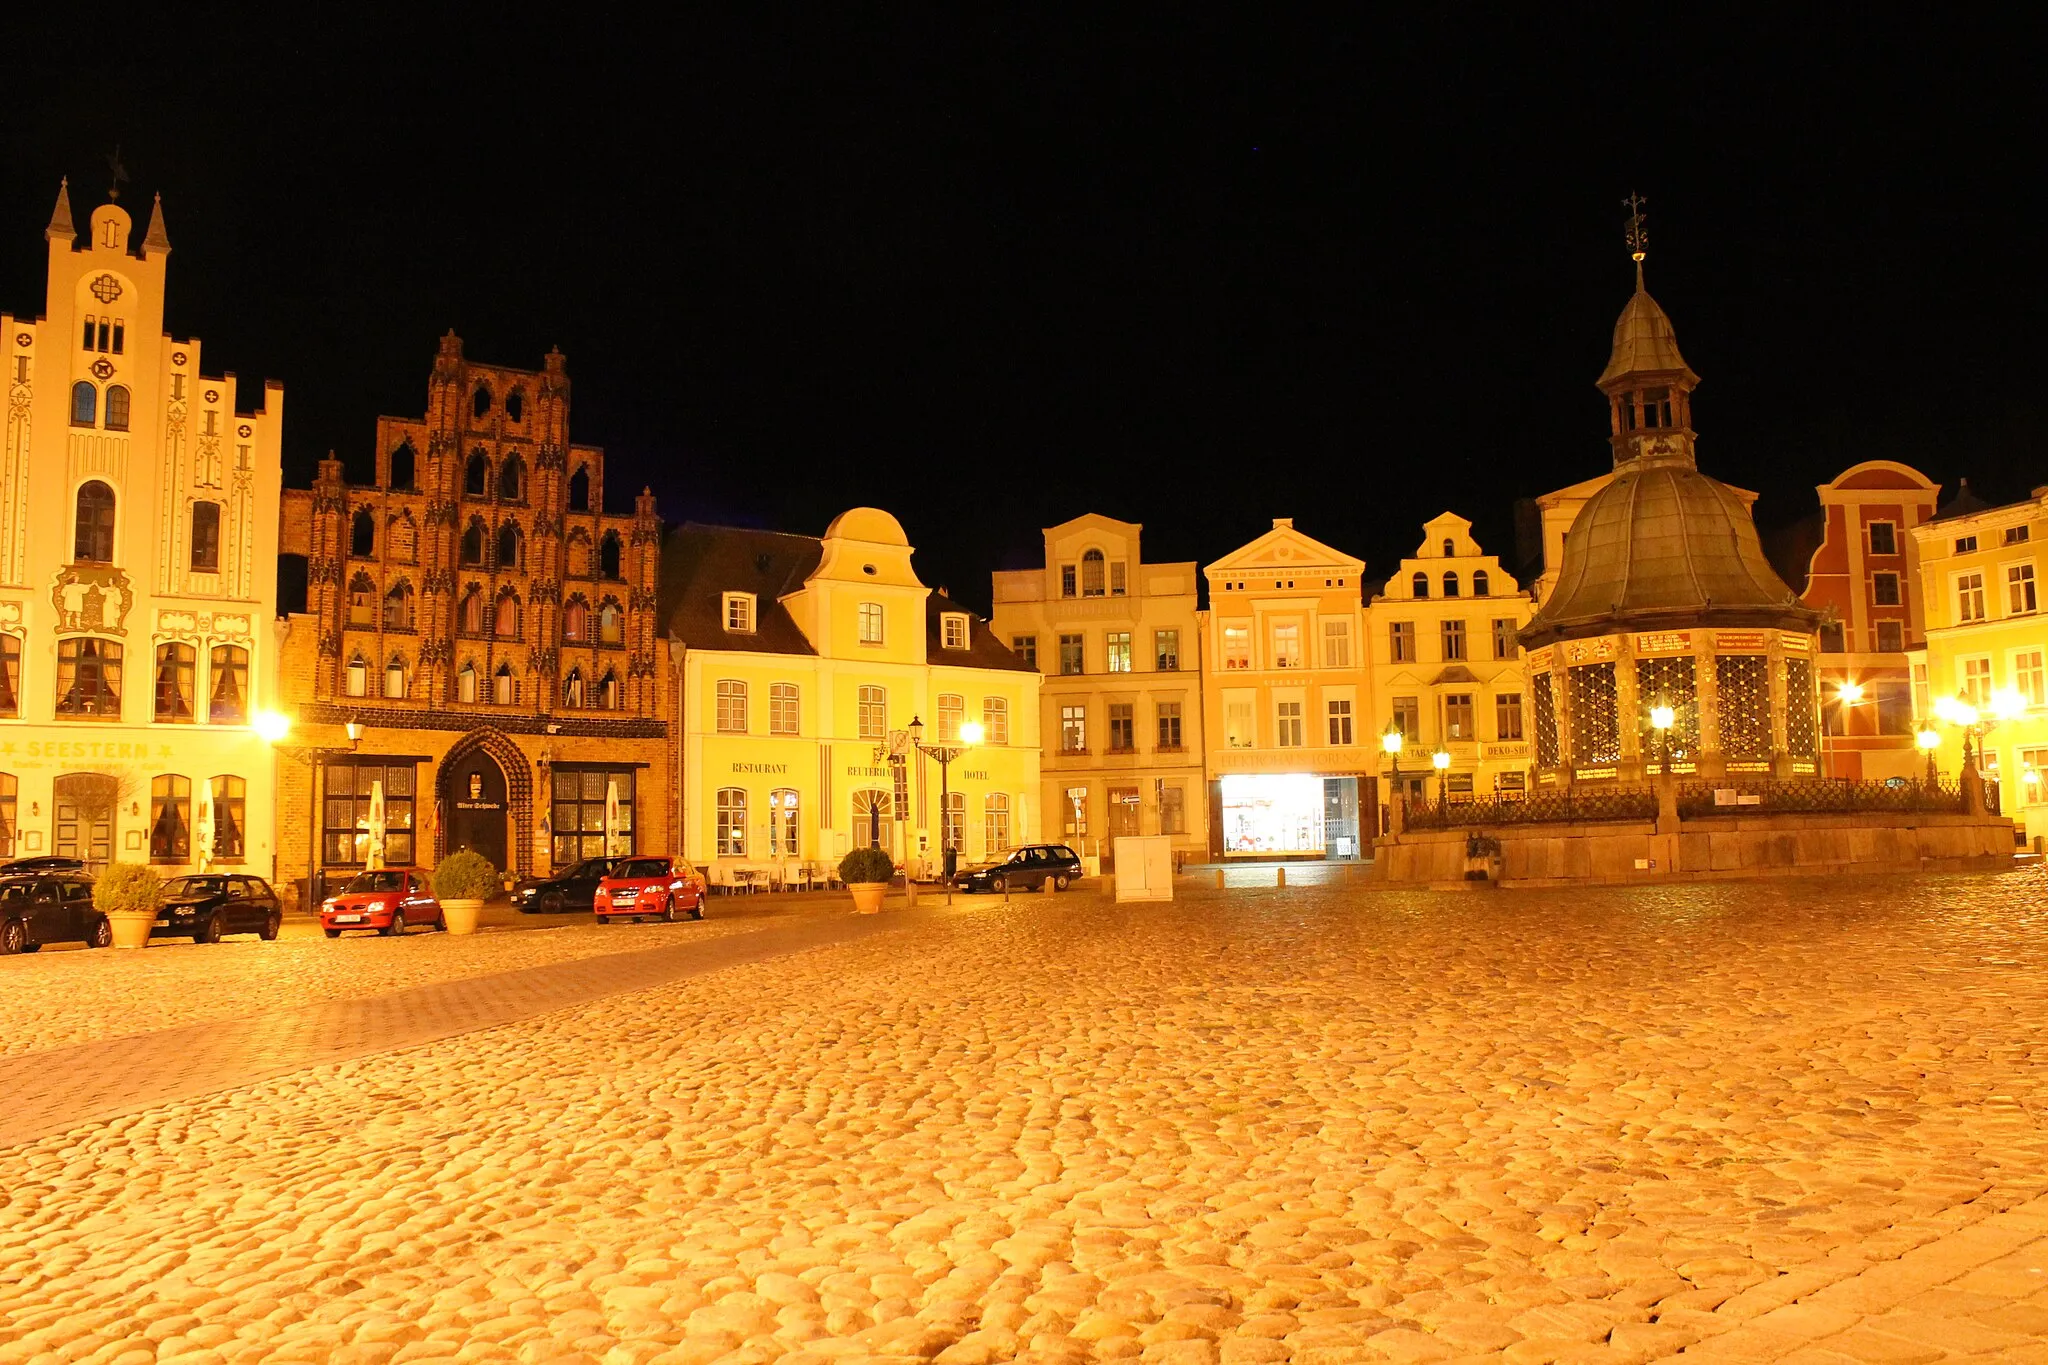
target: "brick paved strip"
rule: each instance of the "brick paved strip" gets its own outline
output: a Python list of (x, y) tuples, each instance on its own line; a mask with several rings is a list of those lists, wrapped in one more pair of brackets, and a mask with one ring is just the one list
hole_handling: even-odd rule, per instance
[(0, 1059), (0, 1149), (27, 1143), (76, 1126), (269, 1079), (304, 1068), (431, 1042), (738, 965), (902, 929), (924, 922), (935, 912), (904, 911), (875, 916), (839, 915), (807, 919), (707, 941), (588, 957), (235, 1019), (209, 1020), (146, 1034), (96, 1041)]

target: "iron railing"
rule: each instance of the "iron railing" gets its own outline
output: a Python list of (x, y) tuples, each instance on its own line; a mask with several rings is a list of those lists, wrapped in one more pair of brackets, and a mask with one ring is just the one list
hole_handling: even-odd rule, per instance
[[(1931, 785), (1923, 780), (1866, 781), (1842, 779), (1802, 779), (1788, 780), (1735, 778), (1682, 784), (1677, 797), (1681, 819), (1756, 813), (1840, 813), (1873, 812), (1959, 813), (1965, 808), (1960, 782), (1946, 777)], [(1996, 788), (1986, 783), (1986, 809), (1997, 814)]]
[(1494, 796), (1460, 800), (1411, 802), (1404, 811), (1404, 827), (1412, 829), (1445, 829), (1479, 825), (1655, 820), (1657, 813), (1657, 795), (1653, 786), (1585, 785), (1533, 792), (1520, 796)]

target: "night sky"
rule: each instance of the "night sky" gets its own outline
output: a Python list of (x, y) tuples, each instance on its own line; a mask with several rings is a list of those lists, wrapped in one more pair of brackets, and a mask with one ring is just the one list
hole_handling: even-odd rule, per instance
[(278, 32), (181, 6), (177, 26), (11, 33), (0, 147), (0, 307), (40, 311), (45, 227), (59, 175), (70, 174), (81, 221), (105, 191), (105, 153), (120, 144), (137, 214), (161, 191), (172, 241), (170, 329), (204, 338), (208, 368), (287, 385), (286, 482), (303, 485), (329, 447), (366, 472), (377, 414), (419, 414), (437, 336), (454, 326), (475, 359), (532, 367), (559, 344), (575, 381), (574, 436), (607, 447), (613, 502), (652, 483), (665, 516), (819, 533), (839, 509), (871, 502), (903, 519), (926, 580), (985, 608), (991, 569), (1034, 562), (1041, 527), (1091, 510), (1146, 523), (1148, 559), (1216, 558), (1285, 516), (1384, 575), (1444, 508), (1475, 518), (1483, 544), (1512, 561), (1512, 502), (1598, 473), (1609, 461), (1597, 375), (1631, 281), (1619, 201), (1633, 189), (1649, 199), (1649, 280), (1703, 383), (1695, 405), (1705, 471), (1757, 491), (1766, 528), (1811, 511), (1814, 486), (1860, 458), (1896, 458), (2004, 501), (2048, 480), (2042, 422), (2041, 109), (2033, 39), (1916, 10), (1907, 20), (1853, 9), (1741, 30), (1658, 23), (1612, 8), (1583, 26), (1552, 12), (1504, 22), (1460, 6), (1456, 24), (1231, 29), (1169, 9), (1119, 19), (917, 18), (807, 6), (780, 28), (687, 20), (597, 34), (487, 8), (445, 28), (333, 25)]

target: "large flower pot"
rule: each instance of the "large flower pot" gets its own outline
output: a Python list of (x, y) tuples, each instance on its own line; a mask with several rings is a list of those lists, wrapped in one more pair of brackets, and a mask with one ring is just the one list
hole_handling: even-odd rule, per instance
[(156, 911), (116, 911), (107, 914), (114, 947), (124, 949), (137, 949), (147, 947), (157, 916)]
[(453, 934), (472, 934), (476, 932), (479, 916), (485, 901), (478, 899), (445, 899), (440, 901), (447, 931)]
[(856, 913), (869, 914), (877, 913), (881, 910), (884, 898), (889, 886), (888, 882), (870, 882), (868, 883), (848, 883), (848, 889), (852, 894)]

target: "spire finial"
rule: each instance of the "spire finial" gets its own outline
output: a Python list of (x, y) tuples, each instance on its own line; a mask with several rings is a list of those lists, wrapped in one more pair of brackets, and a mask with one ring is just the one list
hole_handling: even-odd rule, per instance
[(160, 192), (155, 197), (152, 208), (150, 222), (145, 235), (144, 244), (145, 253), (152, 250), (167, 253), (171, 250), (164, 224), (164, 219)]
[(68, 177), (60, 179), (60, 189), (49, 225), (46, 229), (46, 238), (73, 241), (76, 235), (68, 194)]
[(1647, 201), (1637, 193), (1633, 192), (1621, 203), (1631, 211), (1625, 230), (1625, 240), (1637, 268), (1637, 288), (1643, 288), (1643, 275), (1642, 266), (1647, 254), (1647, 238), (1646, 217), (1643, 208)]

